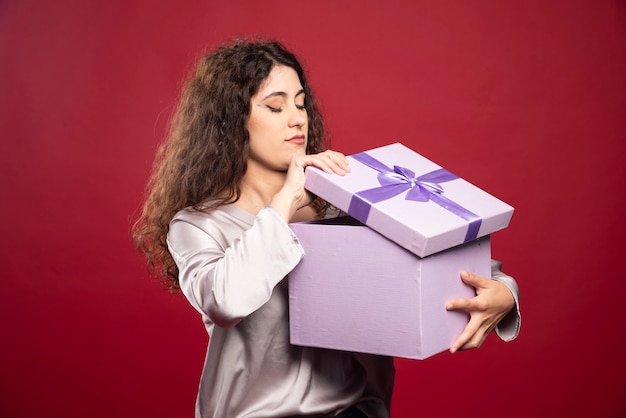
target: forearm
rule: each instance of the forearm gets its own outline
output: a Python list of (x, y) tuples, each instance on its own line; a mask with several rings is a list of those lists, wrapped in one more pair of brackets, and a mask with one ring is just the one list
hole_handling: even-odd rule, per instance
[(229, 246), (225, 248), (200, 229), (183, 222), (172, 224), (169, 238), (170, 250), (179, 268), (179, 277), (182, 290), (194, 307), (207, 316), (213, 322), (222, 327), (231, 327), (265, 304), (270, 298), (274, 288), (295, 266), (302, 257), (303, 251), (294, 234), (276, 211), (271, 208), (265, 208), (259, 212), (252, 227), (247, 230)]

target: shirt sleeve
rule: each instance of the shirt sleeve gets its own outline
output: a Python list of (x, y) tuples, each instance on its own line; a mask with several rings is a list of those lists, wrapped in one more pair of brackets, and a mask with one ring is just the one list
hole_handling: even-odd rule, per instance
[(179, 280), (181, 289), (192, 305), (216, 325), (226, 328), (233, 326), (265, 304), (270, 298), (274, 288), (299, 262), (304, 252), (296, 237), (287, 224), (273, 208), (267, 207), (259, 212), (250, 228), (245, 231), (229, 245), (228, 240), (218, 224), (213, 232), (208, 228), (202, 228), (187, 220), (176, 219), (171, 223), (168, 235), (168, 247), (179, 269)]
[(498, 324), (495, 330), (497, 335), (504, 341), (511, 341), (518, 336), (521, 324), (521, 316), (519, 306), (519, 288), (517, 283), (513, 277), (509, 276), (502, 272), (502, 263), (493, 259), (491, 265), (492, 279), (504, 284), (511, 292), (515, 301), (515, 306)]

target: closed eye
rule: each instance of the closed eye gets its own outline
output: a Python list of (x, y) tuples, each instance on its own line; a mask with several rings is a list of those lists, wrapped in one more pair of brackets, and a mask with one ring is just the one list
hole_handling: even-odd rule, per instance
[(272, 112), (277, 113), (278, 113), (282, 112), (282, 108), (278, 108), (268, 105), (265, 106)]

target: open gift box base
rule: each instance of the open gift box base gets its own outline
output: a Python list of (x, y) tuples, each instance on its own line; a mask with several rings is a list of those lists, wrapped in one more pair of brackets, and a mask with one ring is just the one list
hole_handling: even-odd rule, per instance
[(334, 220), (289, 224), (305, 250), (305, 256), (289, 276), (290, 339), (292, 344), (417, 359), (423, 359), (448, 349), (468, 323), (468, 315), (463, 312), (445, 310), (446, 301), (458, 298), (471, 298), (475, 296), (475, 289), (463, 283), (459, 274), (462, 269), (489, 278), (491, 256), (489, 235), (424, 258), (419, 257), (351, 218), (347, 217)]

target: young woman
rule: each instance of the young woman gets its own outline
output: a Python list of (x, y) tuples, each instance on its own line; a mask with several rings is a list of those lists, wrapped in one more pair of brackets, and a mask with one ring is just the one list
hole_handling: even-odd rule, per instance
[[(327, 216), (328, 204), (312, 197), (304, 190), (304, 169), (311, 165), (342, 176), (351, 170), (343, 154), (324, 149), (326, 135), (321, 115), (302, 69), (295, 56), (278, 43), (238, 41), (214, 50), (203, 58), (184, 89), (169, 136), (158, 154), (142, 215), (133, 231), (136, 244), (147, 256), (150, 266), (181, 291), (201, 314), (210, 338), (196, 406), (196, 417), (284, 417), (293, 416), (388, 417), (394, 376), (393, 358), (289, 345), (287, 283), (284, 279), (302, 258), (303, 250), (287, 223)], [(476, 298), (450, 301), (447, 308), (468, 310), (472, 320), (450, 351), (478, 347), (497, 324), (502, 338), (513, 339), (518, 329), (517, 284), (494, 264), (492, 280), (462, 273), (462, 279), (477, 289)]]

